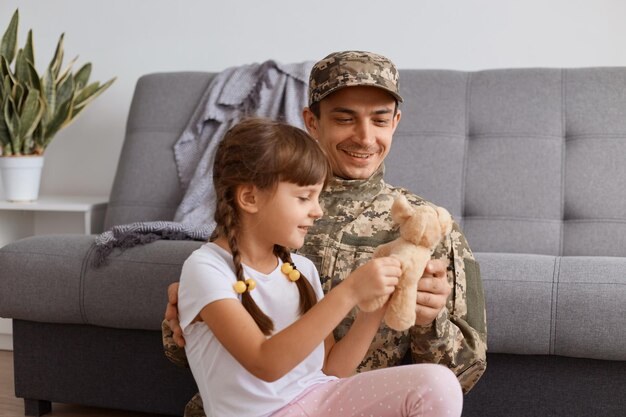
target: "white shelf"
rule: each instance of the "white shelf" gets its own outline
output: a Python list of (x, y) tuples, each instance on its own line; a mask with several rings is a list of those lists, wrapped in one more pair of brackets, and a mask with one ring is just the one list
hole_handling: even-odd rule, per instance
[[(50, 234), (94, 234), (102, 232), (108, 197), (70, 196), (40, 196), (36, 202), (11, 202), (0, 199), (0, 247), (17, 240), (31, 236)], [(0, 350), (12, 350), (12, 323), (10, 319), (0, 319)]]
[(34, 202), (12, 202), (0, 200), (0, 210), (31, 211), (49, 211), (72, 212), (84, 212), (101, 208), (106, 208), (108, 198), (104, 197), (92, 197), (70, 196), (43, 196)]

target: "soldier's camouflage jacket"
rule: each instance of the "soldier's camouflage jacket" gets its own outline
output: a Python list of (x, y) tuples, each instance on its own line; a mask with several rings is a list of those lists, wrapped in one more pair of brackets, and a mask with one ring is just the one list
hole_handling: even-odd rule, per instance
[[(414, 326), (406, 331), (398, 332), (382, 324), (365, 358), (357, 370), (362, 371), (401, 364), (408, 354), (412, 363), (437, 363), (445, 365), (456, 373), (465, 393), (471, 389), (486, 369), (486, 326), (485, 305), (479, 268), (463, 234), (455, 222), (451, 232), (435, 250), (433, 257), (449, 261), (448, 280), (453, 287), (446, 307), (431, 326)], [(430, 204), (404, 189), (391, 187), (383, 180), (384, 166), (379, 169), (369, 180), (343, 180), (335, 178), (321, 195), (320, 201), (324, 214), (309, 230), (305, 244), (298, 252), (312, 260), (318, 269), (325, 293), (337, 285), (355, 269), (370, 259), (377, 246), (390, 241), (398, 237), (398, 227), (394, 226), (390, 216), (390, 209), (395, 197), (401, 193), (414, 205)], [(354, 319), (356, 309), (334, 330), (337, 341), (346, 334)]]
[[(409, 355), (412, 363), (437, 363), (447, 366), (456, 373), (464, 392), (468, 392), (483, 374), (486, 368), (486, 319), (484, 298), (479, 268), (465, 238), (455, 222), (452, 231), (435, 250), (433, 258), (449, 261), (448, 280), (453, 287), (446, 307), (431, 326), (414, 326), (409, 330), (401, 332), (393, 330), (382, 324), (365, 358), (358, 368), (357, 372), (398, 365)], [(369, 180), (349, 180), (333, 179), (319, 198), (324, 214), (309, 231), (304, 245), (298, 252), (310, 259), (318, 269), (325, 293), (346, 278), (349, 273), (369, 260), (377, 246), (395, 239), (399, 234), (390, 217), (390, 208), (397, 193), (404, 194), (413, 205), (430, 204), (404, 189), (392, 187), (383, 181), (384, 166), (379, 169)], [(187, 366), (184, 350), (177, 347), (172, 338), (167, 322), (163, 321), (163, 342), (166, 354), (171, 361), (181, 366)], [(187, 405), (185, 417), (204, 417), (200, 395), (196, 394)], [(356, 309), (342, 321), (335, 331), (337, 341), (346, 334), (356, 314)]]

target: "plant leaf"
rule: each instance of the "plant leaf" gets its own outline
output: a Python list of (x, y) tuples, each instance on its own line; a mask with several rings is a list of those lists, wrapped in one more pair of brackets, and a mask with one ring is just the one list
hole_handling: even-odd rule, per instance
[(32, 29), (28, 32), (26, 43), (23, 49), (26, 61), (29, 61), (34, 67), (35, 63), (34, 50), (32, 38)]
[(59, 74), (60, 69), (62, 64), (64, 52), (63, 43), (64, 38), (64, 34), (65, 33), (61, 34), (56, 48), (55, 53), (48, 67), (49, 70), (53, 76), (51, 79), (56, 80)]
[(6, 101), (11, 94), (11, 90), (12, 86), (11, 81), (9, 76), (8, 75), (3, 77), (3, 89), (4, 93), (3, 96)]
[(91, 96), (98, 90), (99, 86), (99, 82), (93, 82), (81, 90), (76, 90), (75, 95), (76, 93), (74, 101), (75, 105), (79, 105), (84, 101), (88, 99)]
[(17, 155), (21, 155), (21, 147), (19, 135), (20, 121), (16, 111), (15, 104), (10, 96), (4, 108), (4, 113), (6, 125), (7, 125), (11, 140), (11, 145), (13, 149), (13, 154)]
[(87, 105), (111, 86), (116, 79), (116, 76), (105, 83), (99, 87), (99, 83), (95, 82), (91, 84), (82, 91), (74, 101), (74, 107), (73, 111), (72, 118), (76, 117)]
[(78, 70), (74, 76), (74, 80), (77, 90), (83, 89), (87, 84), (91, 74), (92, 67), (91, 63), (86, 63)]
[(60, 75), (57, 76), (57, 83), (61, 83), (66, 77), (71, 76), (71, 71), (73, 64), (77, 61), (78, 57), (77, 55), (66, 67), (65, 67), (63, 71), (60, 72)]
[(47, 147), (50, 141), (62, 126), (63, 127), (70, 113), (72, 104), (72, 100), (67, 100), (66, 102), (60, 103), (54, 114), (53, 118), (47, 123), (46, 128), (44, 134), (44, 147)]
[[(8, 77), (5, 77), (0, 84), (0, 98), (2, 98), (2, 102), (0, 102), (0, 135), (1, 155), (12, 155), (12, 148), (10, 132), (6, 122), (5, 123), (4, 109), (8, 104), (8, 98), (10, 95), (10, 87)], [(4, 93), (6, 90), (6, 94)]]
[(0, 145), (1, 145), (3, 149), (8, 147), (11, 144), (10, 139), (10, 134), (8, 128), (4, 119), (4, 117), (0, 117)]
[(44, 107), (41, 102), (40, 92), (35, 89), (28, 89), (28, 93), (22, 109), (20, 121), (20, 136), (25, 140), (29, 140), (38, 124), (43, 114)]
[(74, 80), (70, 73), (57, 85), (56, 94), (56, 101), (59, 105), (65, 101), (73, 98), (74, 90)]
[(37, 126), (33, 134), (33, 139), (35, 143), (35, 148), (38, 149), (45, 150), (44, 143), (45, 126), (42, 122), (37, 125)]
[(15, 106), (15, 110), (18, 115), (21, 111), (22, 104), (25, 98), (24, 92), (25, 94), (24, 88), (21, 84), (17, 84), (13, 86), (12, 93), (12, 97), (11, 97)]
[(18, 49), (15, 65), (15, 75), (18, 81), (27, 85), (30, 81), (28, 65), (24, 54), (22, 49)]
[(19, 19), (19, 11), (20, 10), (16, 9), (8, 26), (0, 42), (0, 55), (6, 58), (9, 63), (11, 63), (15, 57), (17, 46), (17, 34)]
[(0, 70), (2, 74), (3, 77), (9, 77), (12, 84), (12, 85), (17, 84), (17, 80), (11, 70), (9, 61), (3, 56), (0, 56)]
[(42, 91), (41, 81), (37, 72), (32, 62), (28, 61), (27, 62), (27, 66), (29, 73), (29, 78), (31, 87), (32, 86), (36, 89), (40, 91)]
[(44, 116), (44, 121), (51, 120), (56, 107), (56, 84), (53, 76), (52, 71), (49, 67), (42, 80), (43, 93), (43, 97), (46, 103), (46, 112)]

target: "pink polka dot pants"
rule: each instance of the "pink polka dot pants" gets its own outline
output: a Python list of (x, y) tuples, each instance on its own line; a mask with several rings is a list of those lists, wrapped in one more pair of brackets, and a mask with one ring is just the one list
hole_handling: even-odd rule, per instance
[(444, 366), (431, 364), (419, 364), (394, 367), (361, 373), (349, 378), (344, 378), (315, 386), (272, 415), (272, 417), (294, 417), (298, 416), (315, 417), (349, 416), (356, 417), (461, 417), (463, 397), (461, 387), (454, 373)]

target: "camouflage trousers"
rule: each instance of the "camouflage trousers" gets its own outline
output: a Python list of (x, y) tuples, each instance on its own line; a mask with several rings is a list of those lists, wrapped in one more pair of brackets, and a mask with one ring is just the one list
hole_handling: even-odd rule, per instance
[(163, 320), (162, 325), (162, 341), (164, 349), (165, 356), (173, 363), (178, 366), (185, 368), (189, 368), (189, 364), (186, 356), (184, 348), (179, 347), (175, 342), (173, 338), (173, 333), (168, 324), (166, 320)]
[[(173, 333), (165, 319), (162, 323), (162, 341), (166, 357), (172, 362), (178, 366), (188, 368), (189, 366), (184, 348), (179, 347), (175, 342), (173, 338)], [(184, 411), (184, 417), (205, 417), (202, 400), (200, 394), (196, 393), (187, 404)]]
[(184, 411), (184, 417), (205, 417), (205, 414), (201, 397), (199, 393), (196, 393), (192, 398), (187, 404)]

